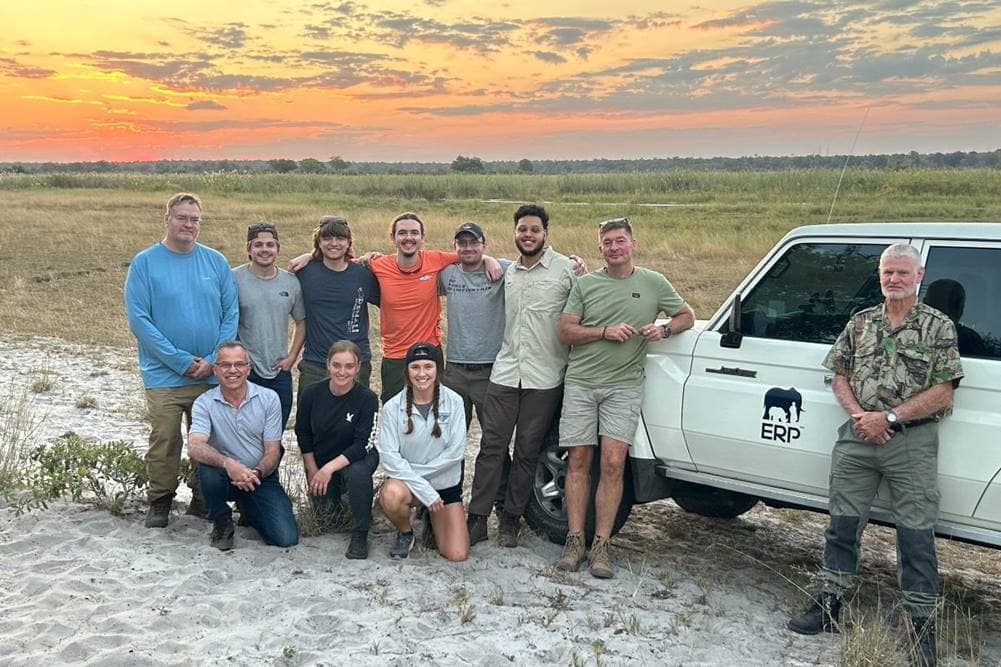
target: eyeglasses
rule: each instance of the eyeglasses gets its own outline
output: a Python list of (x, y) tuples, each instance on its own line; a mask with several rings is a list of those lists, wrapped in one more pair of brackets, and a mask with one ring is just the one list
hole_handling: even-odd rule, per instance
[(239, 361), (241, 362), (218, 362), (214, 364), (215, 367), (224, 370), (244, 370), (251, 365), (247, 362)]
[(188, 223), (196, 225), (200, 224), (201, 220), (200, 216), (195, 216), (179, 215), (171, 214), (171, 217), (177, 222), (183, 225)]
[(473, 240), (456, 240), (457, 247), (464, 248), (474, 248), (478, 247), (482, 245), (482, 241), (477, 239)]

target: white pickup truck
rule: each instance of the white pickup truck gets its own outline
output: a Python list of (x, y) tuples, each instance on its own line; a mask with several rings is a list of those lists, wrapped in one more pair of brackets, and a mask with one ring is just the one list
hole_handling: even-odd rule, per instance
[[(954, 412), (940, 424), (939, 484), (941, 496), (937, 534), (984, 545), (1001, 546), (1001, 223), (869, 223), (808, 226), (790, 231), (750, 273), (711, 318), (679, 336), (649, 346), (642, 417), (630, 455), (625, 491), (615, 530), (625, 522), (633, 504), (672, 497), (685, 511), (716, 517), (734, 517), (761, 503), (827, 512), (830, 456), (838, 425), (847, 418), (831, 391), (832, 373), (820, 364), (852, 312), (882, 302), (877, 273), (879, 253), (893, 242), (908, 242), (920, 250), (926, 270), (918, 298), (950, 315), (956, 323), (965, 376), (955, 394)], [(565, 540), (566, 522), (563, 497), (566, 458), (550, 437), (540, 459), (527, 518), (531, 526), (557, 543)], [(872, 520), (890, 523), (885, 485), (880, 490)]]

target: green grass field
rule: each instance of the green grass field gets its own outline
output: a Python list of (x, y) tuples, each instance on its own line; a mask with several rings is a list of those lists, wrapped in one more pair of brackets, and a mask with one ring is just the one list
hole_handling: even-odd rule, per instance
[[(640, 244), (638, 263), (665, 273), (703, 318), (711, 315), (748, 269), (791, 227), (826, 222), (839, 174), (831, 170), (773, 172), (681, 172), (581, 175), (246, 175), (227, 173), (194, 175), (76, 174), (0, 174), (0, 187), (5, 203), (0, 209), (0, 254), (3, 264), (0, 328), (5, 331), (58, 336), (82, 343), (132, 344), (121, 307), (121, 289), (129, 260), (136, 251), (162, 238), (162, 208), (169, 195), (182, 190), (199, 193), (206, 205), (200, 241), (222, 251), (234, 265), (244, 261), (245, 225), (265, 218), (279, 224), (284, 259), (309, 249), (311, 231), (322, 214), (345, 214), (354, 229), (356, 250), (392, 252), (387, 227), (397, 213), (413, 209), (426, 221), (428, 247), (448, 248), (456, 225), (472, 219), (484, 226), (490, 254), (513, 257), (511, 216), (519, 201), (543, 202), (552, 217), (550, 239), (556, 250), (582, 255), (593, 269), (599, 266), (595, 223), (608, 217), (629, 216)], [(994, 170), (849, 171), (844, 179), (832, 220), (1001, 220), (1001, 172)]]

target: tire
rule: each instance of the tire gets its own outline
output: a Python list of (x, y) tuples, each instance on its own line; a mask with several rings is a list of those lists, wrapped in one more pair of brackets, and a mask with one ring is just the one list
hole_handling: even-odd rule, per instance
[[(556, 544), (564, 544), (568, 531), (564, 492), (567, 469), (568, 451), (558, 448), (558, 431), (555, 426), (548, 433), (538, 460), (532, 494), (525, 512), (526, 523), (536, 532)], [(632, 508), (634, 495), (630, 465), (627, 459), (624, 472), (623, 495), (615, 519), (612, 535), (617, 534), (628, 518)], [(596, 454), (592, 467), (591, 476), (591, 496), (585, 526), (585, 541), (590, 546), (594, 532), (594, 509), (593, 498), (600, 474), (600, 460)]]
[(728, 519), (733, 519), (747, 512), (757, 504), (758, 498), (744, 494), (686, 482), (678, 482), (672, 494), (674, 501), (686, 512), (708, 517)]

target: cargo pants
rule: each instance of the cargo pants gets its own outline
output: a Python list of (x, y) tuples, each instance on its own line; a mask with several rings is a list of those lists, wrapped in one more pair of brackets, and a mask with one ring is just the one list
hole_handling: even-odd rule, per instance
[(885, 479), (889, 485), (893, 518), (897, 527), (897, 573), (905, 607), (913, 617), (926, 618), (934, 615), (938, 601), (938, 570), (933, 528), (938, 516), (939, 494), (937, 483), (938, 424), (934, 422), (900, 430), (884, 445), (873, 445), (856, 436), (850, 420), (840, 427), (832, 456), (830, 480), (830, 524), (824, 535), (826, 539), (821, 577), (823, 591), (843, 596), (854, 584), (858, 568), (860, 538), (869, 518), (871, 507), (881, 481)]

